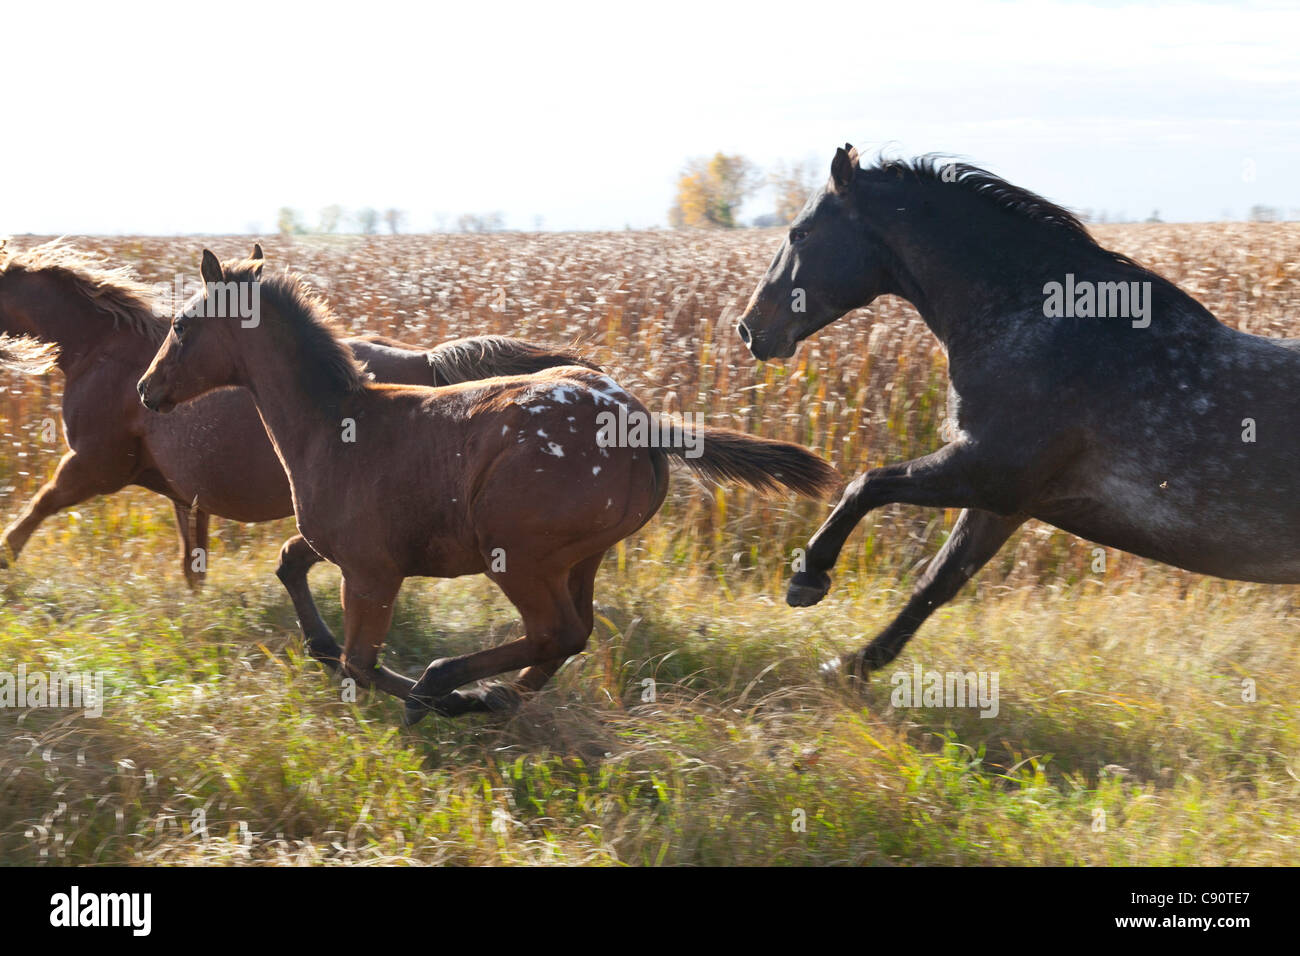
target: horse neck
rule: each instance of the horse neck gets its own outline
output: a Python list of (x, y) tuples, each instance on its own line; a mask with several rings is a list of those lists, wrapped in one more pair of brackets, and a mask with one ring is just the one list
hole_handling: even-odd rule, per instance
[(277, 317), (268, 315), (269, 310), (263, 305), (263, 319), (257, 330), (241, 328), (232, 332), (241, 342), (236, 358), (239, 380), (251, 393), (268, 435), (292, 482), (295, 471), (306, 473), (314, 463), (310, 460), (314, 450), (336, 448), (335, 441), (319, 442), (323, 435), (339, 439), (346, 407), (355, 398), (343, 392), (325, 393), (312, 388), (298, 363), (299, 353), (291, 338), (275, 332)]
[(1022, 334), (1023, 307), (1042, 303), (1044, 277), (1088, 268), (1100, 263), (1105, 251), (1064, 240), (1042, 224), (1026, 222), (1022, 230), (1006, 230), (1006, 217), (974, 196), (925, 195), (921, 191), (954, 187), (911, 183), (906, 190), (891, 194), (867, 213), (868, 221), (889, 223), (881, 239), (890, 253), (892, 284), (887, 290), (909, 301), (952, 356), (968, 348), (981, 348)]

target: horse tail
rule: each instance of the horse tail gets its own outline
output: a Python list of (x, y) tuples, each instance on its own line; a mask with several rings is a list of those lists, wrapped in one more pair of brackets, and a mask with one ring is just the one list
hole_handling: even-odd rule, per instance
[(772, 494), (784, 489), (804, 497), (824, 500), (841, 484), (842, 478), (834, 467), (810, 450), (797, 444), (754, 436), (730, 429), (705, 426), (694, 426), (675, 417), (656, 414), (652, 416), (660, 439), (658, 450), (669, 458), (682, 463), (697, 475), (716, 482), (737, 483), (761, 494)]
[(39, 375), (50, 371), (55, 365), (59, 352), (58, 346), (27, 336), (11, 336), (0, 332), (0, 370), (29, 375)]

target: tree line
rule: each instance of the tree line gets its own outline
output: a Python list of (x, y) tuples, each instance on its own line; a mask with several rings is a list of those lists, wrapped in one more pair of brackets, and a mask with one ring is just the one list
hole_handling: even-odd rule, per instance
[(773, 209), (754, 218), (748, 225), (761, 227), (786, 225), (794, 220), (817, 185), (819, 172), (810, 161), (790, 163), (781, 162), (765, 173), (746, 157), (719, 152), (710, 157), (700, 157), (689, 160), (678, 177), (675, 199), (669, 210), (669, 224), (675, 228), (731, 228), (741, 225), (739, 211), (743, 204), (764, 187), (769, 187), (774, 198)]
[[(390, 208), (381, 211), (368, 207), (349, 211), (338, 205), (329, 205), (322, 209), (316, 222), (312, 223), (298, 210), (290, 206), (281, 207), (277, 215), (277, 231), (283, 235), (324, 235), (342, 233), (376, 235), (382, 230), (394, 235), (402, 233), (407, 227), (409, 217), (405, 210)], [(437, 216), (436, 232), (452, 231), (470, 233), (498, 232), (505, 228), (504, 215), (499, 211), (481, 214), (466, 213), (459, 216), (453, 221), (445, 215)]]

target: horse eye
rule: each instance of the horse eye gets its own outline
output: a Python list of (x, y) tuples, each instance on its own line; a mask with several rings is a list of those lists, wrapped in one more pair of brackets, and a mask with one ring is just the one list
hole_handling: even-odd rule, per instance
[(178, 320), (173, 323), (173, 331), (179, 342), (183, 337), (185, 328), (185, 324)]
[(808, 234), (806, 230), (798, 229), (792, 229), (789, 234), (790, 242), (795, 243), (800, 242), (806, 238)]

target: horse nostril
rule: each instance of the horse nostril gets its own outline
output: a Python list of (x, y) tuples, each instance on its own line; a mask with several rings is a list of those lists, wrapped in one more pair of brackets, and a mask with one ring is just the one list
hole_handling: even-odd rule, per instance
[(752, 336), (750, 331), (742, 319), (737, 326), (737, 332), (743, 343), (748, 347), (751, 343)]

